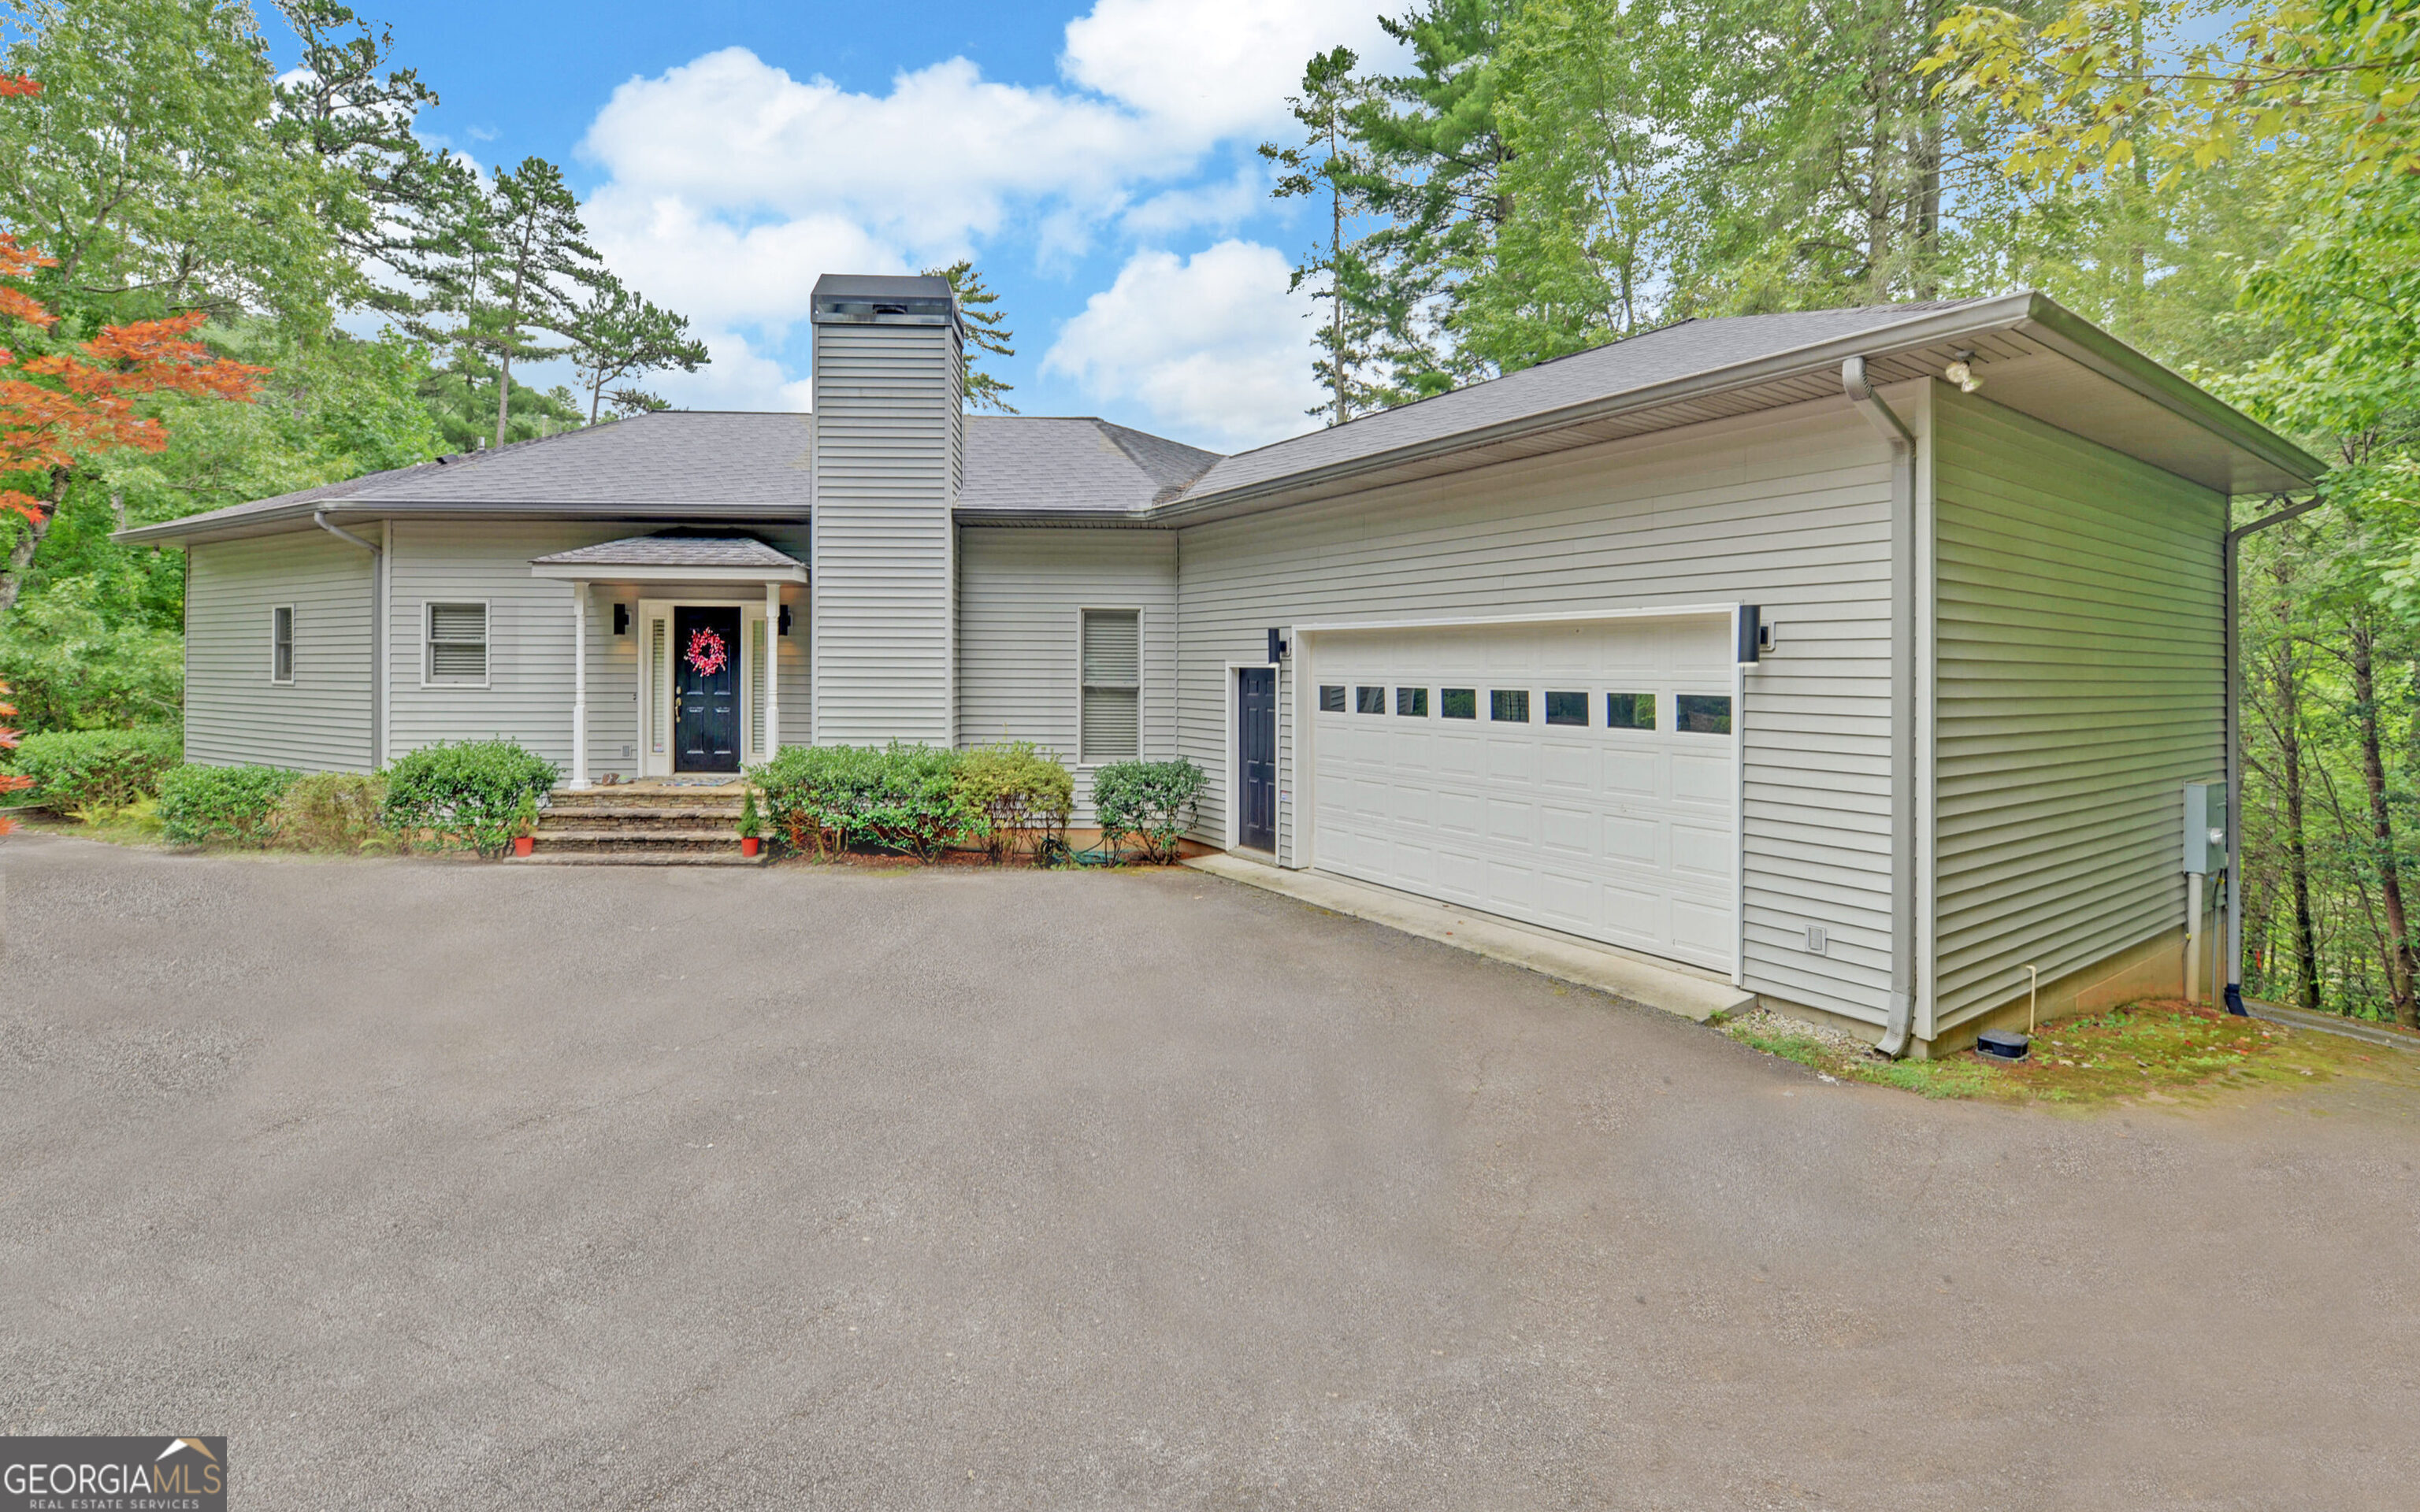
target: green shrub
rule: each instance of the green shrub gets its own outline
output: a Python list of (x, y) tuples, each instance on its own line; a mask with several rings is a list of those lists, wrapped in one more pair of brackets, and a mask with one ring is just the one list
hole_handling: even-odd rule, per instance
[(737, 833), (741, 840), (761, 839), (765, 827), (755, 788), (752, 785), (745, 791), (742, 807), (736, 826)]
[(53, 732), (23, 736), (9, 764), (15, 772), (32, 779), (31, 800), (60, 810), (80, 810), (99, 816), (159, 795), (163, 775), (181, 762), (181, 736), (174, 730), (95, 730)]
[(1063, 838), (1072, 810), (1073, 780), (1067, 766), (1032, 742), (1014, 742), (971, 748), (961, 755), (954, 782), (956, 793), (970, 811), (984, 817), (983, 839), (986, 852), (996, 863), (1019, 850), (1039, 859), (1054, 837)]
[(165, 837), (175, 842), (192, 844), (216, 842), (265, 846), (275, 835), (281, 799), (302, 774), (292, 770), (256, 765), (217, 766), (188, 764), (175, 767), (163, 778), (158, 810)]
[(353, 854), (388, 840), (380, 819), (387, 784), (380, 776), (349, 773), (318, 773), (300, 778), (285, 791), (275, 819), (275, 841), (280, 847), (305, 851)]
[(558, 780), (556, 765), (506, 740), (429, 745), (395, 761), (383, 773), (387, 786), (381, 812), (383, 825), (408, 836), (427, 830), (442, 844), (466, 846), (484, 856), (502, 856), (518, 831), (526, 800), (531, 805)]
[(789, 747), (752, 771), (776, 831), (796, 850), (813, 849), (819, 855), (839, 847), (863, 843), (928, 857), (954, 840), (983, 833), (984, 818), (957, 794), (955, 783), (960, 756), (952, 749), (892, 743), (886, 748)]
[(1188, 759), (1175, 761), (1118, 763), (1098, 767), (1094, 776), (1093, 801), (1105, 843), (1116, 847), (1131, 835), (1143, 842), (1145, 859), (1165, 864), (1178, 859), (1182, 837), (1194, 824), (1206, 778), (1202, 769)]

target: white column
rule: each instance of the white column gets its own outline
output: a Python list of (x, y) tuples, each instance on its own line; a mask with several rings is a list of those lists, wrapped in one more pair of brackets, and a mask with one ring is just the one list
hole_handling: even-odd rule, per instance
[(778, 687), (781, 598), (779, 582), (768, 581), (766, 586), (767, 663), (764, 672), (764, 713), (765, 739), (761, 758), (768, 761), (780, 748)]
[(573, 581), (574, 681), (572, 711), (572, 734), (573, 746), (570, 788), (582, 790), (590, 786), (587, 764), (588, 753), (586, 634), (591, 585), (587, 580)]

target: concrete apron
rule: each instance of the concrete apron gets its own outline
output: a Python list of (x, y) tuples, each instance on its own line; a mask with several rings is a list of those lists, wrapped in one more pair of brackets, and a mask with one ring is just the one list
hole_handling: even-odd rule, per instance
[(1228, 854), (1213, 854), (1186, 860), (1190, 868), (1590, 988), (1701, 1022), (1717, 1013), (1740, 1012), (1755, 1005), (1756, 997), (1717, 975), (1404, 893), (1325, 873), (1284, 870)]

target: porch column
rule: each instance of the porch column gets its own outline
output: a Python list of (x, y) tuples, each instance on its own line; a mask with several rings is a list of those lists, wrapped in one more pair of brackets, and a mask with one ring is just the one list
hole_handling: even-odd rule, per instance
[(779, 582), (768, 581), (765, 587), (767, 637), (764, 707), (765, 739), (761, 758), (769, 761), (780, 748), (778, 687), (780, 622), (781, 607)]
[(585, 640), (591, 585), (585, 579), (573, 581), (574, 686), (572, 710), (572, 758), (570, 788), (584, 789), (590, 786), (587, 765), (587, 687)]

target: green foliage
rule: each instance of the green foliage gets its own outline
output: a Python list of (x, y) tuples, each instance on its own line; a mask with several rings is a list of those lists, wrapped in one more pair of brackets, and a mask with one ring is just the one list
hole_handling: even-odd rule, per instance
[(1073, 776), (1063, 763), (1032, 742), (1012, 742), (971, 748), (961, 755), (955, 779), (957, 795), (970, 811), (982, 816), (985, 849), (996, 863), (1016, 851), (1039, 858), (1053, 839), (1063, 840), (1073, 807)]
[(163, 776), (182, 761), (182, 739), (176, 730), (125, 730), (60, 731), (24, 735), (8, 760), (8, 769), (33, 781), (28, 799), (59, 810), (75, 810), (96, 814), (129, 807), (139, 800), (159, 795)]
[(175, 629), (155, 626), (142, 603), (143, 579), (129, 566), (120, 563), (110, 572), (59, 580), (20, 606), (0, 625), (0, 680), (13, 685), (22, 717), (29, 728), (57, 731), (133, 727), (177, 718), (181, 703), (183, 674), (182, 637)]
[(175, 767), (162, 779), (158, 811), (166, 839), (180, 844), (226, 843), (244, 846), (265, 846), (275, 837), (281, 802), (287, 789), (303, 776), (297, 771), (259, 765), (220, 766), (187, 764)]
[(745, 791), (740, 813), (736, 824), (736, 832), (741, 840), (761, 839), (764, 827), (764, 819), (758, 803), (756, 788), (752, 784)]
[(383, 778), (374, 775), (332, 772), (311, 774), (290, 783), (281, 798), (273, 820), (274, 841), (280, 848), (320, 853), (353, 854), (388, 845), (390, 838), (380, 820), (386, 787)]
[(1014, 357), (1014, 332), (1007, 327), (1005, 313), (995, 308), (999, 296), (985, 285), (980, 272), (970, 259), (962, 259), (949, 266), (923, 269), (923, 275), (946, 279), (956, 298), (965, 328), (965, 347), (961, 360), (961, 378), (966, 401), (973, 407), (1013, 415), (1020, 412), (1006, 400), (1014, 386), (976, 365), (977, 352)]
[(491, 857), (508, 849), (525, 806), (551, 788), (559, 774), (554, 764), (509, 741), (490, 740), (426, 746), (396, 760), (383, 773), (387, 786), (381, 812), (381, 824), (412, 839), (427, 831), (442, 845), (468, 847)]
[(658, 306), (628, 288), (610, 272), (599, 272), (588, 281), (588, 300), (570, 312), (566, 324), (579, 378), (588, 396), (588, 422), (597, 423), (601, 402), (610, 396), (619, 413), (665, 408), (663, 402), (632, 387), (607, 389), (626, 378), (672, 368), (693, 373), (709, 360), (706, 344), (690, 336), (687, 318)]
[(1105, 842), (1114, 848), (1130, 836), (1142, 840), (1145, 859), (1165, 864), (1180, 858), (1182, 839), (1198, 818), (1199, 799), (1206, 784), (1206, 773), (1187, 758), (1166, 762), (1134, 762), (1105, 764), (1094, 773), (1093, 802)]
[(982, 832), (985, 818), (957, 790), (959, 753), (950, 749), (895, 743), (883, 747), (785, 747), (768, 763), (751, 769), (751, 778), (763, 793), (770, 821), (793, 849), (823, 855), (851, 845), (867, 845), (929, 857), (958, 838)]

